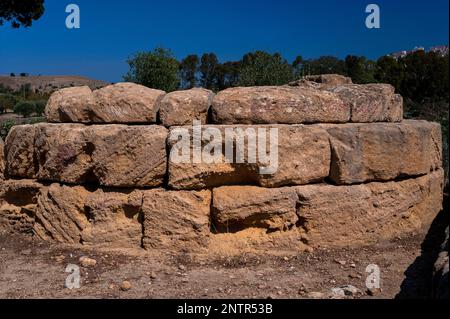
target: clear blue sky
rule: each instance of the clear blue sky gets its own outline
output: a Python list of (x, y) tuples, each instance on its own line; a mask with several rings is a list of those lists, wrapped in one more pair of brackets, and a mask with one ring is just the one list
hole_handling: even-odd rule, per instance
[[(89, 0), (45, 0), (45, 15), (30, 28), (15, 30), (7, 26), (0, 27), (0, 74), (27, 72), (32, 74), (55, 75), (82, 75), (113, 82), (118, 81), (127, 70), (126, 58), (138, 51), (149, 50), (157, 46), (171, 48), (178, 59), (192, 53), (215, 52), (222, 61), (240, 59), (245, 52), (260, 49), (272, 52), (279, 52), (291, 62), (298, 54), (308, 58), (330, 55), (344, 57), (348, 54), (364, 55), (373, 59), (391, 52), (422, 46), (426, 48), (436, 45), (448, 44), (449, 11), (449, 0), (365, 0), (222, 0), (159, 1), (129, 0), (125, 1)], [(79, 4), (81, 11), (81, 30), (68, 30), (65, 26), (65, 7), (70, 3)], [(365, 24), (365, 6), (371, 3), (377, 3), (381, 9), (381, 29), (366, 29)]]

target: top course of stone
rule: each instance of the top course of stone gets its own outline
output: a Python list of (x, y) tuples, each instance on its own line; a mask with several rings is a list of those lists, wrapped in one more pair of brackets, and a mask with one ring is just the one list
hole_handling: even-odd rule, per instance
[(49, 122), (64, 123), (107, 124), (161, 124), (167, 127), (193, 124), (193, 120), (199, 120), (203, 124), (286, 124), (392, 122), (400, 122), (403, 118), (403, 98), (395, 92), (390, 84), (369, 84), (363, 85), (353, 84), (350, 78), (332, 74), (330, 75), (309, 76), (284, 86), (240, 87), (227, 89), (215, 95), (212, 91), (198, 88), (168, 93), (131, 83), (119, 83), (93, 91), (86, 86), (62, 89), (52, 94), (46, 107), (45, 113)]

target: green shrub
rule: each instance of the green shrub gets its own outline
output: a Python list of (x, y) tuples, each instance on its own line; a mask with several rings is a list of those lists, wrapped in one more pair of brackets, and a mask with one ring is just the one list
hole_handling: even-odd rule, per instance
[(16, 104), (14, 108), (14, 113), (22, 115), (24, 117), (29, 117), (31, 114), (35, 112), (35, 103), (29, 102), (20, 102)]
[(127, 61), (130, 68), (129, 72), (124, 77), (124, 81), (137, 83), (151, 88), (163, 90), (167, 92), (175, 91), (178, 87), (180, 82), (178, 76), (179, 66), (179, 62), (176, 60), (171, 51), (163, 48), (158, 48), (150, 52), (146, 52), (138, 53)]
[(39, 100), (35, 102), (35, 112), (38, 117), (42, 116), (44, 112), (46, 104), (46, 101), (42, 100)]
[(14, 95), (10, 94), (0, 94), (0, 114), (4, 113), (9, 109), (13, 109), (17, 102), (17, 98)]
[(10, 130), (13, 126), (17, 124), (14, 120), (8, 120), (6, 121), (1, 123), (0, 126), (0, 137), (4, 140), (5, 140)]

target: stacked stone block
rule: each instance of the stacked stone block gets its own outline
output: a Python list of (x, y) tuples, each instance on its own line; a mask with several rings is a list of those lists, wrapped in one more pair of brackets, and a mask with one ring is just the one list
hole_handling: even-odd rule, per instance
[[(48, 123), (14, 126), (0, 150), (0, 226), (8, 230), (33, 234), (42, 239), (65, 243), (97, 246), (192, 249), (205, 248), (222, 232), (240, 238), (238, 233), (251, 229), (264, 230), (267, 235), (298, 234), (297, 241), (309, 246), (341, 247), (363, 245), (426, 229), (441, 209), (443, 184), (441, 128), (437, 123), (403, 120), (402, 99), (389, 84), (355, 85), (348, 78), (332, 75), (311, 77), (280, 87), (231, 88), (215, 94), (209, 90), (197, 89), (168, 93), (129, 83), (119, 83), (92, 92), (87, 86), (64, 89), (52, 94), (45, 111)], [(176, 163), (170, 160), (177, 141), (171, 138), (177, 130), (192, 131), (193, 120), (201, 123), (203, 132), (213, 127), (224, 133), (227, 129), (253, 130), (277, 128), (279, 168), (272, 174), (261, 174), (261, 163), (223, 161), (219, 163)]]

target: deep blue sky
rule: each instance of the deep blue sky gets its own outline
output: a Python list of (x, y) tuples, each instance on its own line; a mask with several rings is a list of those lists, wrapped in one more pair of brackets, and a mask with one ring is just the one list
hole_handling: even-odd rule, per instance
[[(55, 75), (83, 75), (112, 82), (119, 81), (127, 69), (126, 58), (136, 52), (151, 49), (159, 45), (172, 49), (177, 58), (193, 53), (215, 52), (221, 61), (240, 59), (245, 52), (259, 49), (280, 53), (291, 62), (299, 54), (306, 58), (318, 57), (322, 55), (332, 55), (343, 57), (348, 54), (364, 55), (373, 59), (391, 52), (422, 46), (427, 48), (434, 45), (448, 44), (449, 12), (449, 0), (365, 0), (226, 0), (153, 1), (135, 0), (120, 1), (94, 0), (45, 0), (45, 15), (30, 28), (16, 30), (8, 26), (0, 27), (0, 74), (27, 72), (32, 74)], [(81, 11), (81, 30), (68, 30), (65, 26), (65, 7), (70, 3), (79, 4)], [(371, 3), (377, 3), (381, 9), (381, 29), (366, 29), (365, 24), (365, 6)]]

